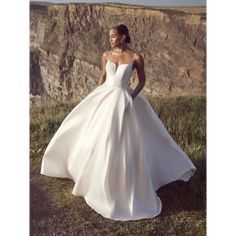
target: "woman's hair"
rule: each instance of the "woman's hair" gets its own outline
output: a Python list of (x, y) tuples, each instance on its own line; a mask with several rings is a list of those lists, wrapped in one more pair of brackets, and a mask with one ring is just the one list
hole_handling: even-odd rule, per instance
[(131, 40), (129, 35), (129, 31), (126, 25), (122, 24), (118, 24), (111, 27), (111, 29), (113, 29), (117, 31), (120, 35), (124, 35), (123, 34), (125, 35), (125, 39), (126, 43), (131, 43)]

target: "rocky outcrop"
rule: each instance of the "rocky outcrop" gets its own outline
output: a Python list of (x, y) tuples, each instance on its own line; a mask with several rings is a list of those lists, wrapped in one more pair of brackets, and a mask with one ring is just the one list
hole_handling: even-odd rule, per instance
[[(118, 23), (123, 23), (127, 25), (130, 31), (131, 41), (130, 47), (142, 54), (145, 60), (146, 84), (142, 93), (155, 96), (161, 95), (194, 94), (205, 93), (206, 75), (206, 15), (205, 8), (159, 8), (135, 6), (122, 4), (56, 4), (40, 5), (31, 3), (30, 18), (31, 78), (31, 93), (40, 95), (61, 101), (83, 98), (98, 85), (94, 82), (101, 76), (101, 56), (104, 51), (109, 49), (108, 32), (111, 26)], [(131, 87), (136, 86), (138, 79), (135, 71), (131, 81)]]

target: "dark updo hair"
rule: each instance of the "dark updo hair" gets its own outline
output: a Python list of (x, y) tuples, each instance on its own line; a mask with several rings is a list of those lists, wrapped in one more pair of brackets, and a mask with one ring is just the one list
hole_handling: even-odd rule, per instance
[(125, 35), (125, 39), (126, 43), (131, 43), (131, 40), (129, 35), (129, 31), (126, 25), (122, 24), (118, 24), (110, 28), (115, 30), (121, 35)]

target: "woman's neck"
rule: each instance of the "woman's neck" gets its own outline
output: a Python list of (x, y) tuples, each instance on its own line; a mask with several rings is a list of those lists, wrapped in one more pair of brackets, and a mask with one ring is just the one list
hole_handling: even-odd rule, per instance
[(116, 46), (112, 48), (112, 51), (120, 53), (122, 53), (128, 49), (127, 45), (123, 44)]

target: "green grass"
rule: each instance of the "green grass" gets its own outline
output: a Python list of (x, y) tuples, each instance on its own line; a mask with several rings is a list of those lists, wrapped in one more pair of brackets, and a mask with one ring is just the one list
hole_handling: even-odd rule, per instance
[(30, 195), (30, 205), (31, 235), (158, 235), (162, 236), (185, 235), (206, 235), (206, 122), (206, 99), (203, 95), (194, 97), (148, 98), (152, 106), (164, 124), (167, 129), (176, 141), (190, 157), (197, 168), (197, 172), (189, 182), (176, 181), (160, 188), (157, 192), (161, 199), (163, 204), (163, 209), (160, 215), (152, 219), (133, 221), (119, 222), (104, 218), (88, 206), (82, 197), (74, 197), (71, 193), (74, 183), (72, 180), (68, 179), (47, 177), (39, 174), (43, 154), (47, 145), (61, 123), (66, 116), (79, 102), (61, 104), (53, 102), (46, 102), (36, 105), (32, 104), (30, 110), (30, 180), (31, 184)]

